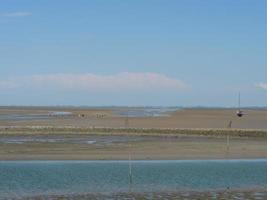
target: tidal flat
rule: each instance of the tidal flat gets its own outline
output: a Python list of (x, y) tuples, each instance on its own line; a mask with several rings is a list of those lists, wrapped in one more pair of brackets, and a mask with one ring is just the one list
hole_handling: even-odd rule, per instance
[(10, 134), (0, 135), (0, 160), (127, 160), (130, 153), (133, 160), (156, 160), (202, 159), (221, 159), (230, 158), (234, 159), (249, 158), (267, 158), (267, 138), (238, 137), (216, 136), (178, 135), (146, 135), (116, 134), (112, 135), (104, 134), (79, 134), (75, 133), (69, 134)]

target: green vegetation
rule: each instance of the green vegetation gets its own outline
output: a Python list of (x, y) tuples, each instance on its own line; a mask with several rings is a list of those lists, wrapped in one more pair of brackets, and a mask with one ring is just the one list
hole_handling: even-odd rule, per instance
[(69, 127), (5, 127), (0, 129), (0, 135), (21, 134), (77, 134), (81, 134), (104, 135), (126, 135), (131, 134), (129, 135), (158, 136), (173, 136), (186, 135), (209, 136), (214, 136), (219, 137), (228, 135), (236, 137), (267, 137), (267, 130), (257, 130), (235, 129), (158, 129), (124, 128), (91, 128)]

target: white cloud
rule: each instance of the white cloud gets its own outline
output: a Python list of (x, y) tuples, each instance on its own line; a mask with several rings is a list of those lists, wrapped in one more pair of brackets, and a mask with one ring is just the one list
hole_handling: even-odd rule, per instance
[(11, 17), (9, 18), (14, 17), (23, 17), (30, 16), (33, 14), (30, 12), (8, 12), (6, 13), (2, 13), (1, 16), (6, 17)]
[(267, 83), (259, 83), (255, 85), (257, 86), (255, 87), (258, 87), (262, 89), (267, 90)]
[(177, 79), (171, 78), (165, 75), (157, 73), (132, 73), (126, 72), (113, 75), (99, 75), (87, 73), (85, 74), (51, 74), (45, 75), (45, 74), (29, 76), (27, 77), (13, 78), (6, 81), (2, 81), (2, 87), (6, 85), (7, 86), (33, 88), (44, 88), (42, 87), (50, 88), (50, 87), (54, 88), (74, 90), (105, 91), (109, 91), (136, 90), (140, 91), (153, 90), (182, 90), (188, 87), (183, 81)]

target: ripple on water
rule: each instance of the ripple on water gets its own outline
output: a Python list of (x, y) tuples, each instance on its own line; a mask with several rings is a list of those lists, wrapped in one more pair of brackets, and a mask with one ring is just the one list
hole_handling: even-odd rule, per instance
[[(90, 196), (103, 197), (108, 194), (107, 198), (115, 198), (118, 196), (139, 198), (150, 198), (152, 196), (156, 198), (170, 198), (176, 195), (190, 199), (199, 196), (202, 198), (220, 198), (226, 195), (237, 198), (262, 199), (266, 198), (266, 192), (262, 192), (267, 186), (267, 160), (217, 161), (132, 161), (132, 167), (133, 183), (129, 186), (129, 166), (127, 161), (41, 161), (37, 162), (33, 161), (29, 162), (18, 161), (14, 162), (0, 161), (0, 198), (23, 196), (27, 195), (34, 196), (40, 196), (44, 198), (57, 195), (56, 199), (65, 194), (66, 199), (72, 199), (68, 196), (78, 199), (79, 196), (88, 199)], [(132, 193), (126, 193), (131, 189)]]

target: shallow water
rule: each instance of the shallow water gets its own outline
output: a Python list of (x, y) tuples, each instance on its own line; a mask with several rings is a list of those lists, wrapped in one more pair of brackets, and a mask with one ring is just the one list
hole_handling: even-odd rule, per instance
[(182, 108), (174, 107), (136, 107), (138, 108), (131, 107), (127, 107), (129, 108), (125, 108), (117, 109), (113, 110), (113, 114), (117, 115), (121, 117), (159, 117), (165, 117), (169, 116), (169, 113), (172, 112), (176, 111), (181, 109)]
[(77, 136), (77, 135), (72, 136), (56, 135), (35, 135), (34, 137), (30, 135), (22, 135), (16, 136), (10, 135), (6, 135), (4, 136), (0, 136), (0, 144), (12, 144), (43, 143), (72, 144), (85, 144), (92, 145), (92, 144), (100, 146), (107, 145), (115, 143), (125, 143), (131, 141), (131, 142), (151, 139), (151, 137), (145, 137), (133, 136), (129, 137), (119, 136), (113, 136), (81, 135)]
[(14, 121), (34, 120), (41, 120), (50, 119), (56, 117), (60, 117), (69, 116), (73, 113), (69, 112), (66, 112), (52, 111), (50, 113), (44, 114), (0, 114), (0, 120), (7, 121), (11, 120)]
[(202, 160), (198, 161), (132, 161), (132, 185), (129, 184), (129, 163), (126, 161), (0, 161), (0, 198), (5, 198), (29, 196), (42, 195), (53, 195), (97, 193), (111, 193), (128, 192), (130, 188), (132, 192), (142, 193), (143, 192), (158, 192), (191, 191), (222, 190), (227, 188), (232, 189), (251, 189), (255, 188), (260, 189), (267, 187), (267, 160), (223, 160), (219, 161), (213, 160)]

